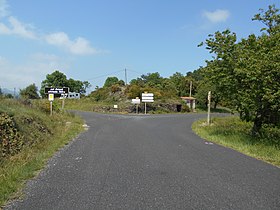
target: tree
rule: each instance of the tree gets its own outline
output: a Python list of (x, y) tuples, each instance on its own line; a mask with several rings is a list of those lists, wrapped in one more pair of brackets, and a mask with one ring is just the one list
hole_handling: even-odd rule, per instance
[(267, 31), (268, 34), (273, 35), (271, 34), (276, 34), (280, 32), (280, 14), (276, 14), (280, 11), (274, 6), (276, 5), (269, 5), (269, 7), (267, 11), (263, 10), (265, 9), (260, 9), (260, 13), (256, 14), (252, 20), (257, 20), (261, 22), (268, 27), (266, 28), (262, 28), (261, 31)]
[(162, 83), (163, 79), (158, 72), (154, 72), (156, 73), (149, 73), (145, 75), (142, 75), (141, 77), (143, 81), (146, 86), (153, 87), (162, 88)]
[(107, 87), (111, 87), (113, 85), (118, 84), (119, 80), (117, 77), (108, 77), (105, 82), (103, 86), (104, 88)]
[(186, 78), (181, 73), (177, 72), (175, 73), (169, 78), (171, 83), (172, 83), (175, 89), (177, 96), (186, 96), (187, 92), (187, 88), (188, 86)]
[(67, 87), (68, 83), (68, 82), (67, 78), (65, 74), (57, 70), (51, 74), (47, 74), (46, 79), (42, 81), (41, 86), (40, 93), (43, 98), (45, 95), (45, 91), (44, 93), (45, 87)]
[(24, 89), (20, 90), (20, 96), (25, 99), (38, 99), (40, 98), (38, 94), (38, 89), (34, 83), (28, 86)]
[(280, 124), (279, 119), (280, 103), (279, 105), (280, 97), (280, 33), (275, 33), (279, 28), (280, 23), (279, 18), (278, 9), (272, 9), (275, 7), (269, 7), (269, 11), (265, 12), (263, 16), (257, 14), (254, 19), (267, 23), (268, 27), (268, 33), (258, 37), (254, 35), (250, 35), (247, 39), (243, 39), (237, 43), (236, 34), (229, 31), (217, 32), (206, 40), (206, 49), (215, 54), (214, 60), (207, 62), (207, 75), (211, 81), (216, 86), (216, 90), (226, 99), (232, 103), (236, 107), (240, 114), (241, 119), (254, 122), (252, 130), (253, 135), (259, 134), (263, 123), (276, 124)]
[(58, 71), (54, 71), (52, 74), (48, 74), (45, 79), (46, 80), (42, 81), (41, 86), (40, 93), (43, 98), (45, 95), (44, 91), (45, 87), (55, 87), (60, 88), (65, 87), (69, 87), (70, 91), (71, 92), (75, 92), (79, 93), (84, 94), (86, 93), (86, 89), (90, 87), (91, 86), (89, 82), (87, 81), (85, 81), (75, 80), (71, 78), (69, 80), (64, 73)]

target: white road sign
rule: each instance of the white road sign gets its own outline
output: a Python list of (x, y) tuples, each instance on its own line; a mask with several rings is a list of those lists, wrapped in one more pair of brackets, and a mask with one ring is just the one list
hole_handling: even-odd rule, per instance
[(154, 94), (152, 93), (142, 93), (142, 102), (146, 102), (144, 103), (149, 102), (147, 103), (151, 102), (154, 102)]
[(140, 104), (141, 100), (140, 102), (140, 99), (132, 99), (132, 104)]

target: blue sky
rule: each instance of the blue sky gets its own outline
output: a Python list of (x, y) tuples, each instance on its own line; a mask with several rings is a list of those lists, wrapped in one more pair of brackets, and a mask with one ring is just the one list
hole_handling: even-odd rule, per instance
[(44, 1), (32, 0), (0, 0), (0, 87), (9, 89), (22, 88), (33, 83), (40, 87), (41, 81), (45, 79), (46, 75), (57, 69), (66, 74), (68, 78), (90, 82), (93, 90), (96, 86), (102, 86), (107, 76), (116, 76), (124, 81), (124, 68), (128, 70), (128, 80), (138, 77), (142, 74), (158, 72), (166, 78), (177, 72), (186, 73), (205, 65), (205, 60), (212, 58), (204, 48), (198, 48), (197, 45), (215, 31), (229, 29), (237, 33), (239, 38), (246, 37), (252, 33), (259, 34), (259, 29), (263, 26), (259, 23), (250, 19), (258, 12), (260, 8), (267, 9), (268, 5), (273, 4), (280, 8), (280, 0), (237, 0), (233, 1), (217, 0), (136, 0), (51, 0)]

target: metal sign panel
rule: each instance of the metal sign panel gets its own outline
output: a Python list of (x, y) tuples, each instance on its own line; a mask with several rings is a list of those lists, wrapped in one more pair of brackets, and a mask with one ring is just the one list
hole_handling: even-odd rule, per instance
[(149, 102), (147, 103), (151, 102), (154, 102), (154, 94), (152, 93), (142, 93), (142, 102), (146, 102), (144, 103)]
[(140, 104), (141, 100), (140, 102), (140, 99), (132, 99), (132, 104)]
[(142, 93), (142, 97), (153, 97), (155, 95), (152, 93)]
[(69, 93), (69, 89), (68, 87), (60, 88), (46, 87), (45, 90), (45, 94), (53, 94), (58, 95), (62, 94)]
[(154, 102), (154, 100), (152, 99), (144, 99), (146, 100), (142, 100), (142, 102)]
[(54, 101), (54, 94), (48, 94), (48, 100), (50, 101)]

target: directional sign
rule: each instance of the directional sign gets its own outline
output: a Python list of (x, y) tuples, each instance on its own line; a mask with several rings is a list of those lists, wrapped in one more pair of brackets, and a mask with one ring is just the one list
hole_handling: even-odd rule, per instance
[(132, 99), (132, 104), (140, 104), (140, 99), (139, 98), (137, 99)]
[(142, 102), (154, 102), (154, 94), (152, 93), (142, 93)]
[(69, 93), (69, 89), (68, 87), (60, 88), (46, 87), (45, 90), (45, 94), (52, 94), (59, 95), (67, 93)]
[(48, 100), (50, 101), (54, 101), (54, 94), (48, 94)]

